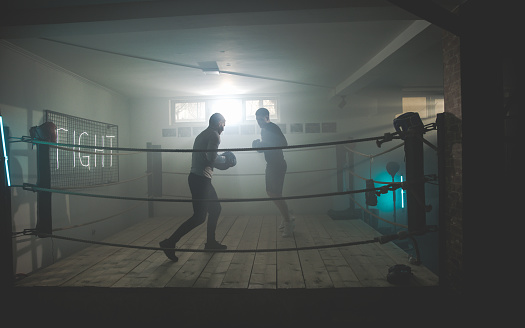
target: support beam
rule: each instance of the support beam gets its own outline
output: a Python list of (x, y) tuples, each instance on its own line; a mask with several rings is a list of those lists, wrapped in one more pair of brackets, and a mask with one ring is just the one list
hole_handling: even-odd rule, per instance
[(39, 4), (23, 6), (13, 2), (6, 5), (0, 13), (0, 26), (11, 26), (61, 24), (88, 22), (122, 21), (140, 19), (208, 15), (240, 13), (268, 12), (304, 10), (305, 11), (346, 8), (360, 9), (372, 8), (381, 10), (385, 8), (392, 12), (392, 8), (385, 5), (383, 0), (335, 0), (313, 1), (291, 0), (286, 1), (274, 0), (253, 2), (241, 0), (225, 0), (221, 1), (211, 0), (174, 1), (168, 0), (142, 1), (99, 3), (83, 5), (43, 6)]
[(461, 32), (460, 20), (458, 16), (430, 0), (387, 0), (391, 3), (423, 19), (441, 28), (459, 36)]
[(360, 79), (408, 42), (432, 24), (422, 20), (418, 20), (413, 22), (410, 26), (401, 33), (386, 46), (373, 57), (365, 64), (341, 83), (335, 87), (331, 94), (330, 98), (337, 96), (342, 93)]

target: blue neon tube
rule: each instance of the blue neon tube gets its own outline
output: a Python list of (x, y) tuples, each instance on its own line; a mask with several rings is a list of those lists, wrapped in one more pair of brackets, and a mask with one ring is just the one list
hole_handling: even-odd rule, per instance
[(2, 144), (2, 148), (4, 156), (4, 162), (6, 173), (7, 186), (9, 187), (11, 186), (9, 169), (8, 164), (8, 158), (6, 148), (6, 140), (4, 132), (3, 119), (1, 115), (0, 117), (0, 125)]

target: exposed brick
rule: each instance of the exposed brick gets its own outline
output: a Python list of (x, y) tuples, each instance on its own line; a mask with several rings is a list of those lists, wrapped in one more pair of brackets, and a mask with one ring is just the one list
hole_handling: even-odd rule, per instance
[(463, 225), (462, 211), (463, 207), (462, 186), (462, 164), (461, 123), (462, 114), (461, 103), (461, 75), (460, 44), (459, 37), (445, 31), (442, 39), (443, 51), (444, 83), (445, 118), (446, 126), (444, 151), (445, 163), (444, 171), (445, 177), (446, 198), (443, 202), (444, 206), (439, 210), (443, 212), (441, 218), (444, 229), (443, 234), (445, 240), (443, 244), (446, 257), (440, 264), (446, 266), (440, 269), (443, 281), (447, 282), (448, 287), (456, 290), (461, 288), (463, 281)]

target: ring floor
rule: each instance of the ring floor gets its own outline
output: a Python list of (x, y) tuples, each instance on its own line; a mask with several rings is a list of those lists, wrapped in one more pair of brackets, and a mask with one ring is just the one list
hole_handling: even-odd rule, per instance
[[(293, 251), (232, 253), (177, 252), (178, 262), (169, 261), (162, 251), (115, 247), (93, 244), (80, 251), (18, 281), (14, 287), (43, 286), (61, 287), (162, 288), (167, 287), (217, 289), (313, 289), (367, 287), (397, 287), (386, 280), (388, 268), (396, 264), (405, 264), (411, 267), (413, 275), (410, 284), (414, 286), (439, 286), (438, 276), (423, 265), (413, 265), (408, 262), (408, 255), (393, 242), (383, 244), (375, 243), (344, 247)], [(276, 216), (220, 216), (215, 237), (230, 249), (249, 249), (290, 248), (354, 242), (372, 239), (380, 234), (361, 220), (333, 220), (326, 215), (297, 215), (293, 237), (283, 238), (278, 228), (281, 219)], [(154, 247), (173, 232), (186, 217), (151, 217), (103, 240), (109, 243)], [(204, 248), (206, 224), (202, 224), (182, 238), (176, 248)]]

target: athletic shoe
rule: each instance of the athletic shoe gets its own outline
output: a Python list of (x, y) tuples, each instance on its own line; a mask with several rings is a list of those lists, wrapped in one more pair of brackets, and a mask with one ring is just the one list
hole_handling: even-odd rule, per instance
[(280, 226), (278, 228), (279, 230), (283, 230), (285, 226), (285, 223), (284, 218), (281, 222)]
[(159, 245), (162, 249), (163, 247), (163, 251), (168, 258), (173, 261), (176, 262), (178, 261), (178, 257), (175, 254), (174, 245), (167, 239), (160, 242), (159, 241)]
[(284, 222), (284, 228), (282, 233), (282, 237), (289, 237), (293, 235), (293, 231), (295, 226), (295, 222), (294, 221), (290, 221), (288, 222)]
[(223, 250), (227, 249), (227, 246), (225, 245), (223, 245), (218, 242), (214, 240), (215, 241), (212, 241), (205, 243), (205, 249), (209, 250), (213, 249), (218, 250)]
[[(284, 218), (281, 222), (280, 226), (278, 228), (279, 230), (283, 230), (285, 226), (285, 222)], [(295, 217), (294, 215), (290, 213), (290, 217), (289, 215), (290, 221), (294, 222), (295, 221)]]

